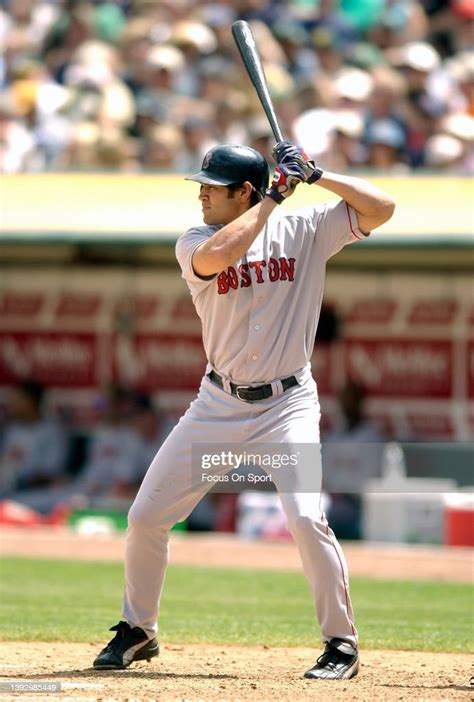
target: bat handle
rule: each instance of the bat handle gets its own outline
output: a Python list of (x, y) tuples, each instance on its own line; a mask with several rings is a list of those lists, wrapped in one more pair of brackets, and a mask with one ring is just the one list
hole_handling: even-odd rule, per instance
[(277, 143), (285, 140), (284, 139), (284, 138), (278, 123), (274, 123), (276, 124), (271, 124), (271, 129), (272, 127), (273, 134)]

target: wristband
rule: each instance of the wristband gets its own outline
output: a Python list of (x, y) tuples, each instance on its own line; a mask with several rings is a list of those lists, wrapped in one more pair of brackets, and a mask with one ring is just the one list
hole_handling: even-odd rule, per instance
[(268, 188), (265, 194), (266, 196), (271, 198), (273, 201), (279, 205), (283, 202), (284, 198), (282, 194), (272, 187), (271, 187), (269, 188)]
[(320, 168), (315, 166), (314, 169), (314, 173), (308, 178), (306, 182), (310, 184), (312, 184), (316, 182), (321, 178), (323, 174), (323, 170)]

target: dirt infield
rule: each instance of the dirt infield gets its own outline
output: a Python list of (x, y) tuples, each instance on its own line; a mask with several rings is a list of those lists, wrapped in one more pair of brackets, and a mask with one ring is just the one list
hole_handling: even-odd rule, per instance
[[(34, 696), (30, 694), (20, 696), (29, 702), (48, 699), (64, 702), (69, 699), (131, 700), (260, 700), (264, 701), (337, 700), (371, 701), (400, 700), (436, 700), (469, 699), (474, 690), (468, 683), (471, 673), (469, 657), (464, 655), (374, 651), (364, 652), (359, 676), (350, 681), (326, 682), (305, 680), (301, 674), (315, 658), (315, 650), (293, 648), (233, 647), (193, 645), (164, 647), (161, 656), (150, 663), (138, 663), (124, 671), (92, 671), (90, 666), (100, 644), (40, 644), (30, 643), (0, 643), (0, 673), (3, 680), (20, 680), (24, 683), (53, 682), (62, 684), (61, 693)], [(4, 691), (0, 695), (1, 700), (20, 699)]]
[[(20, 681), (24, 683), (61, 683), (61, 692), (36, 695), (32, 692), (11, 694), (7, 688), (0, 689), (1, 701), (23, 699), (27, 702), (54, 700), (60, 702), (97, 699), (106, 702), (117, 700), (221, 700), (257, 700), (267, 702), (274, 700), (353, 700), (362, 701), (474, 699), (474, 688), (468, 684), (473, 673), (471, 656), (462, 654), (379, 651), (363, 651), (360, 676), (350, 681), (332, 683), (306, 680), (301, 676), (320, 652), (306, 648), (245, 647), (206, 645), (163, 645), (160, 657), (149, 664), (139, 663), (124, 671), (95, 671), (89, 666), (104, 642), (85, 644), (21, 642), (2, 642), (0, 646), (0, 681)], [(434, 579), (459, 582), (472, 582), (473, 549), (463, 549), (354, 544), (345, 544), (351, 575), (406, 579)], [(249, 542), (223, 535), (176, 535), (171, 537), (171, 559), (174, 563), (244, 568), (249, 567), (292, 570), (301, 568), (298, 554), (293, 542)], [(90, 560), (120, 560), (123, 554), (124, 536), (77, 536), (64, 529), (41, 529), (3, 529), (0, 541), (0, 554), (57, 558), (75, 557)]]

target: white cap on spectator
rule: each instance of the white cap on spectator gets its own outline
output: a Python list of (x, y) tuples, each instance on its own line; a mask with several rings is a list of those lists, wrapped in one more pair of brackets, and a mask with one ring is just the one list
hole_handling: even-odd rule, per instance
[(460, 140), (453, 136), (446, 134), (435, 134), (428, 139), (425, 145), (425, 161), (428, 166), (439, 166), (451, 164), (462, 156), (463, 152), (463, 146)]
[(249, 118), (247, 125), (248, 136), (252, 139), (256, 139), (268, 137), (272, 137), (272, 131), (269, 123), (267, 119), (264, 115), (259, 115), (255, 114)]
[(170, 45), (160, 45), (151, 48), (147, 56), (147, 65), (156, 69), (164, 69), (172, 73), (182, 71), (185, 66), (185, 60), (182, 51), (175, 47)]
[(179, 45), (189, 44), (195, 47), (200, 53), (209, 54), (215, 51), (217, 47), (217, 41), (214, 33), (210, 28), (199, 22), (191, 21), (182, 21), (175, 25), (171, 34), (171, 41)]
[(104, 42), (95, 40), (89, 40), (82, 43), (73, 54), (73, 63), (83, 65), (93, 65), (104, 64), (111, 67), (115, 65), (118, 60), (118, 54), (116, 48)]
[(444, 118), (441, 123), (441, 128), (444, 132), (464, 141), (474, 141), (474, 118), (468, 114), (464, 113), (454, 113)]
[(455, 55), (453, 58), (446, 61), (446, 67), (448, 72), (453, 79), (460, 83), (474, 81), (474, 52), (465, 51)]
[(335, 116), (334, 112), (323, 108), (315, 108), (304, 112), (296, 118), (293, 127), (296, 142), (302, 146), (308, 153), (310, 157), (320, 155), (327, 151), (330, 147), (335, 124)]
[(412, 42), (403, 46), (387, 50), (386, 54), (389, 61), (392, 65), (399, 66), (405, 66), (421, 72), (429, 73), (435, 69), (440, 65), (440, 57), (437, 51), (429, 44), (425, 42)]
[(342, 97), (357, 102), (363, 102), (367, 100), (371, 92), (373, 85), (373, 77), (367, 72), (357, 68), (342, 69), (334, 83), (335, 90)]
[(65, 84), (69, 86), (75, 86), (87, 84), (102, 88), (116, 79), (111, 67), (105, 63), (99, 63), (95, 64), (72, 64), (65, 70)]
[(362, 134), (364, 126), (364, 121), (361, 115), (354, 110), (338, 110), (334, 113), (335, 119), (335, 129), (345, 135), (354, 138), (359, 138)]

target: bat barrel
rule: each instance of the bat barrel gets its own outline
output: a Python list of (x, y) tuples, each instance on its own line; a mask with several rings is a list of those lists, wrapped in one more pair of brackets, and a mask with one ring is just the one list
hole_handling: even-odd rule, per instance
[(269, 92), (262, 62), (255, 43), (250, 27), (247, 22), (240, 20), (233, 23), (232, 28), (232, 34), (235, 42), (239, 50), (241, 57), (250, 79), (256, 91), (266, 115), (275, 138), (277, 142), (284, 140)]

